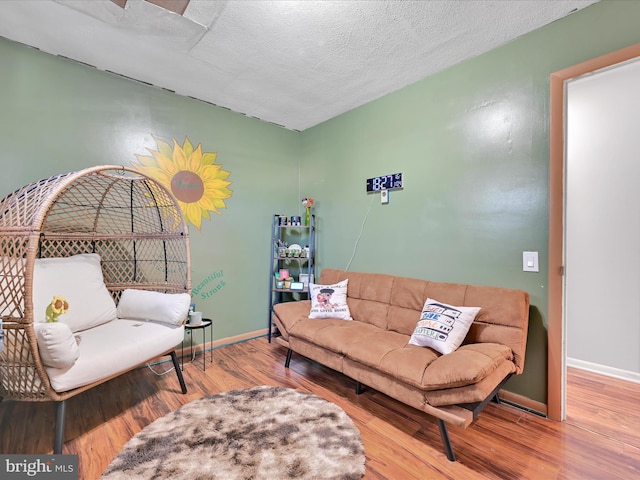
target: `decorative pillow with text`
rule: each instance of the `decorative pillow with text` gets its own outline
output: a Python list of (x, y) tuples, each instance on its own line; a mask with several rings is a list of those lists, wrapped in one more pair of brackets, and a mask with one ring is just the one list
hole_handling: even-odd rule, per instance
[(426, 299), (420, 318), (408, 344), (429, 347), (443, 354), (452, 353), (461, 345), (481, 307), (461, 307), (449, 305), (432, 299)]
[(352, 320), (347, 302), (347, 289), (348, 279), (346, 279), (334, 285), (321, 285), (310, 283), (309, 288), (311, 303), (312, 303), (309, 318), (333, 318), (345, 320)]

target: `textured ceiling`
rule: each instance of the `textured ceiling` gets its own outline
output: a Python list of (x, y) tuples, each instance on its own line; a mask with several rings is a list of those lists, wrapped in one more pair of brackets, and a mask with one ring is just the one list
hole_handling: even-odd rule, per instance
[(356, 0), (342, 1), (192, 0), (182, 17), (143, 0), (128, 0), (125, 10), (109, 0), (1, 0), (0, 5), (0, 36), (97, 67), (199, 99), (294, 130), (303, 130), (507, 42), (596, 2), (598, 0), (472, 0), (378, 1)]

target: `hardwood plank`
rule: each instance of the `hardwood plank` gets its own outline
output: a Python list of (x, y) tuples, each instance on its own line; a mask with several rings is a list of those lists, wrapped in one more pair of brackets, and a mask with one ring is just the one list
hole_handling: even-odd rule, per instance
[(567, 371), (569, 381), (567, 387), (567, 422), (594, 433), (617, 439), (625, 444), (640, 448), (640, 411), (638, 407), (640, 400), (640, 384), (626, 381), (570, 367)]
[[(164, 373), (172, 366), (166, 363), (136, 370), (68, 400), (64, 453), (79, 454), (80, 480), (96, 480), (129, 439), (152, 421), (195, 399), (224, 391), (262, 385), (283, 386), (313, 393), (342, 407), (360, 430), (365, 447), (367, 462), (365, 479), (449, 479), (454, 480), (499, 479), (591, 479), (640, 477), (640, 429), (637, 424), (638, 386), (581, 372), (569, 372), (569, 419), (561, 424), (505, 404), (489, 404), (468, 429), (450, 427), (449, 431), (458, 462), (449, 462), (444, 454), (436, 420), (369, 388), (356, 396), (354, 380), (295, 354), (289, 370), (284, 367), (285, 348), (260, 338), (215, 349), (212, 363), (203, 371), (200, 355), (193, 363), (185, 364), (184, 376), (189, 390), (186, 395), (181, 395), (175, 372)], [(48, 453), (52, 451), (54, 411), (53, 403), (0, 402), (0, 453)]]

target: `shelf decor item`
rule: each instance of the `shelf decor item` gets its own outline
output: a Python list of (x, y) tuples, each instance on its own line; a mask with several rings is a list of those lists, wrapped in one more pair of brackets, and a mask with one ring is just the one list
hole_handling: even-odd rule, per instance
[(310, 197), (306, 198), (302, 198), (302, 204), (305, 208), (305, 221), (304, 225), (309, 227), (310, 223), (310, 216), (311, 216), (310, 212), (311, 208), (314, 204), (314, 199)]

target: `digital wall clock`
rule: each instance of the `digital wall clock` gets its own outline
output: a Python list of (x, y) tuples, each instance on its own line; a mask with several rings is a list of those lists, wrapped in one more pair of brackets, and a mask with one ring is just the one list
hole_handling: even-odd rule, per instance
[(368, 178), (366, 181), (366, 189), (367, 193), (372, 192), (376, 192), (384, 190), (400, 189), (403, 188), (403, 173), (396, 173), (376, 177)]

